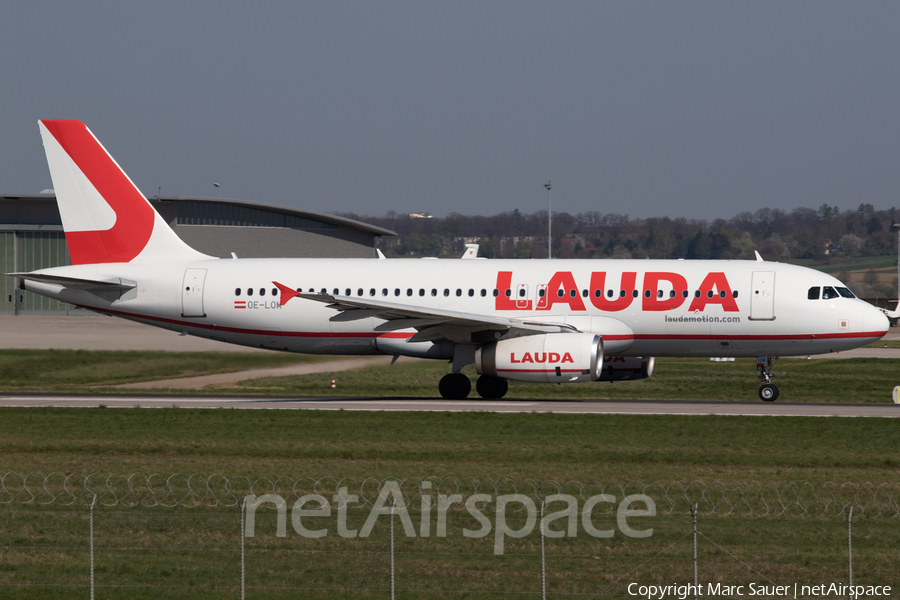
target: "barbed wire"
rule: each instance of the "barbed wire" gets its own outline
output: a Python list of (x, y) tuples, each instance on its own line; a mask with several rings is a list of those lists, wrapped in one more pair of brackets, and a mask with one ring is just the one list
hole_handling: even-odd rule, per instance
[[(496, 496), (514, 494), (527, 496), (539, 504), (552, 495), (567, 494), (582, 502), (601, 493), (611, 495), (617, 502), (629, 495), (642, 494), (653, 499), (660, 515), (690, 514), (691, 506), (697, 504), (700, 514), (720, 516), (764, 517), (834, 517), (844, 515), (853, 507), (854, 515), (863, 518), (900, 518), (900, 483), (824, 483), (794, 482), (780, 483), (701, 481), (667, 483), (571, 481), (497, 479), (449, 476), (411, 477), (407, 478), (257, 477), (192, 474), (127, 474), (8, 472), (0, 478), (0, 505), (71, 506), (89, 506), (96, 495), (97, 507), (164, 507), (169, 508), (238, 507), (246, 496), (279, 495), (290, 505), (303, 495), (317, 494), (333, 502), (344, 501), (335, 495), (342, 491), (351, 508), (372, 507), (387, 483), (397, 486), (409, 511), (422, 510), (421, 496), (461, 496), (453, 501), (449, 509), (463, 511), (468, 498), (476, 494), (486, 494), (493, 499), (479, 505), (489, 510)], [(595, 514), (613, 513), (615, 507), (607, 502), (596, 505)]]

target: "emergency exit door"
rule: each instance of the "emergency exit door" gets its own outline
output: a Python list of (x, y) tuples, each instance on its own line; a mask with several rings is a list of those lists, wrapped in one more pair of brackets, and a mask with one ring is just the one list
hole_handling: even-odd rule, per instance
[(751, 298), (751, 309), (750, 320), (774, 320), (774, 295), (775, 273), (770, 271), (763, 272), (755, 271), (752, 275)]
[(186, 269), (183, 281), (182, 290), (182, 317), (205, 317), (203, 302), (203, 291), (205, 278), (207, 273), (207, 269)]

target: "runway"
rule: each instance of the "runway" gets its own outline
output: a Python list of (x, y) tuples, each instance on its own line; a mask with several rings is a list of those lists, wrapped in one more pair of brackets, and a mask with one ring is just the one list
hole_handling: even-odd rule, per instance
[(25, 395), (1, 394), (0, 407), (91, 407), (126, 408), (132, 407), (153, 408), (222, 408), (243, 409), (380, 411), (457, 412), (470, 411), (504, 413), (526, 413), (669, 415), (697, 415), (837, 417), (900, 418), (900, 404), (866, 404), (762, 402), (719, 402), (651, 401), (647, 400), (615, 401), (592, 400), (584, 401), (510, 399), (506, 400), (481, 400), (473, 398), (459, 401), (425, 398), (300, 398), (276, 397), (124, 395)]

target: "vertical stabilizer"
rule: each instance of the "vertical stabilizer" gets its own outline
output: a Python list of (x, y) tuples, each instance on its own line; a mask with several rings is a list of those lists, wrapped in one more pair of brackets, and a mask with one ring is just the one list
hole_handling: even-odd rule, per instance
[(79, 120), (41, 120), (39, 124), (72, 264), (85, 264), (140, 261), (185, 260), (211, 258), (189, 247), (174, 233), (87, 127)]

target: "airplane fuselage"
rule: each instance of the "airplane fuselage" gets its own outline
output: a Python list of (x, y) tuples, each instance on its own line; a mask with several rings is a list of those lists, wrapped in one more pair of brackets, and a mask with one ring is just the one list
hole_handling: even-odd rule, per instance
[[(325, 304), (300, 297), (283, 300), (275, 282), (306, 293), (377, 300), (418, 307), (568, 324), (576, 329), (602, 335), (608, 356), (786, 356), (838, 352), (878, 340), (886, 330), (885, 318), (869, 304), (852, 297), (809, 298), (811, 288), (845, 289), (838, 280), (815, 270), (779, 263), (750, 261), (579, 260), (276, 259), (216, 259), (177, 264), (112, 263), (70, 266), (40, 271), (93, 280), (119, 278), (136, 282), (136, 288), (118, 297), (29, 280), (27, 289), (94, 310), (206, 338), (251, 346), (314, 354), (394, 354), (452, 359), (452, 345), (409, 341), (417, 330), (375, 331), (383, 319), (334, 320), (337, 312)], [(453, 343), (479, 343), (462, 337)]]

